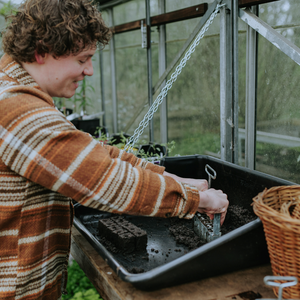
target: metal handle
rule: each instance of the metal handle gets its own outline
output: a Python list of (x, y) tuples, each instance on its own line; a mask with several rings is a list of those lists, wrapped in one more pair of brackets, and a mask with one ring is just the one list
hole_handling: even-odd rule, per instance
[[(217, 175), (215, 170), (207, 164), (206, 163), (205, 169), (205, 171), (208, 175), (208, 188), (212, 187), (211, 186), (211, 179), (216, 179), (216, 177)], [(213, 173), (210, 173), (211, 172)]]
[[(278, 294), (278, 298), (276, 299), (258, 299), (261, 300), (282, 300), (282, 292), (283, 288), (292, 286), (297, 285), (298, 281), (297, 277), (291, 276), (265, 276), (264, 279), (265, 284), (271, 286), (279, 287)], [(288, 281), (283, 283), (276, 282), (276, 280), (283, 281)]]
[[(220, 233), (220, 222), (221, 214), (219, 213), (215, 214), (214, 213), (213, 226), (213, 235), (217, 237), (219, 237)], [(216, 179), (217, 174), (216, 172), (210, 165), (206, 164), (205, 167), (205, 171), (208, 175), (208, 188), (211, 188), (211, 179)]]

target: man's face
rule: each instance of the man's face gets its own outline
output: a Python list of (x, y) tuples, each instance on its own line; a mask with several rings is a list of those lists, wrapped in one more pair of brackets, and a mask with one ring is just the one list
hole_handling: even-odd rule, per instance
[(92, 57), (97, 49), (94, 47), (83, 51), (77, 55), (71, 55), (64, 57), (60, 57), (56, 59), (51, 56), (53, 55), (46, 55), (43, 66), (43, 76), (45, 76), (43, 82), (41, 82), (40, 86), (44, 92), (48, 93), (52, 97), (62, 97), (69, 98), (74, 95), (76, 90), (79, 85), (78, 82), (84, 79), (85, 76), (92, 76), (93, 74)]

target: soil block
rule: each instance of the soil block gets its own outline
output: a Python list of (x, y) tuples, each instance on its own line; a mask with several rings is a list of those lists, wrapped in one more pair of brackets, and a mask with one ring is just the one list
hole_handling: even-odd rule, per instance
[(123, 217), (119, 216), (115, 216), (107, 219), (100, 219), (98, 224), (99, 234), (103, 237), (108, 241), (113, 243), (117, 248), (122, 249), (125, 253), (129, 253), (134, 251), (145, 250), (147, 245), (147, 232), (131, 223)]

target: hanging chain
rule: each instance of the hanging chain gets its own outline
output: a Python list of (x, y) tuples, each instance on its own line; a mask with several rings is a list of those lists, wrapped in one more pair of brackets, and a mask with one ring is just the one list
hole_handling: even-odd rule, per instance
[(131, 147), (129, 145), (134, 146), (143, 132), (146, 127), (148, 126), (149, 122), (153, 117), (154, 113), (158, 110), (159, 105), (162, 103), (168, 92), (171, 88), (173, 83), (174, 83), (189, 59), (190, 59), (191, 55), (195, 50), (196, 46), (198, 46), (205, 33), (208, 29), (217, 15), (220, 8), (225, 4), (218, 4), (213, 12), (197, 36), (187, 52), (176, 68), (170, 79), (169, 79), (164, 87), (156, 99), (151, 106), (136, 130), (135, 130), (133, 135), (132, 135), (127, 143), (124, 148), (125, 151), (128, 151)]

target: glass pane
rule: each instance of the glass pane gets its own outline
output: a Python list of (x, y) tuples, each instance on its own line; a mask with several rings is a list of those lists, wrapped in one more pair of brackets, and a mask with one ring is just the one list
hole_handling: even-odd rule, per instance
[(279, 0), (281, 1), (276, 1), (265, 4), (260, 5), (259, 14), (260, 18), (273, 27), (276, 26), (281, 26), (294, 25), (299, 24), (299, 0)]
[(206, 0), (190, 0), (186, 1), (178, 0), (166, 0), (166, 12), (168, 12), (181, 9), (187, 8), (187, 7), (196, 5), (204, 3), (209, 3), (214, 1)]
[[(246, 91), (246, 63), (247, 41), (246, 42), (247, 34), (247, 25), (243, 21), (239, 19), (238, 22), (238, 33), (239, 31), (238, 40), (238, 81), (239, 79), (238, 88), (239, 91), (238, 96), (238, 125), (239, 129), (245, 130), (245, 119)], [(245, 167), (245, 138), (241, 138), (241, 134), (239, 134), (238, 149), (238, 164)]]
[[(219, 75), (219, 37), (217, 33), (219, 26), (219, 21), (217, 17), (209, 30), (199, 44), (169, 92), (168, 99), (168, 131), (169, 141), (175, 141), (176, 145), (174, 154), (186, 155), (193, 154), (207, 154), (220, 152), (220, 100), (219, 88), (220, 84)], [(168, 63), (170, 63), (184, 44), (185, 41), (192, 32), (199, 21), (200, 20), (189, 20), (167, 25), (167, 53)]]
[(109, 51), (109, 47), (106, 46), (105, 50), (102, 53), (103, 57), (102, 60), (103, 76), (104, 98), (105, 120), (104, 126), (107, 127), (108, 132), (111, 134), (113, 131), (113, 116), (112, 95), (112, 91), (111, 72), (110, 55)]
[[(145, 3), (145, 0), (133, 0), (116, 6), (113, 8), (114, 16), (114, 25), (124, 24), (125, 23), (138, 20), (143, 19), (146, 17)], [(158, 1), (156, 0), (151, 0), (150, 3), (150, 12), (151, 16), (159, 14), (158, 13)]]
[(143, 116), (139, 113), (143, 108), (147, 102), (147, 95), (148, 91), (147, 84), (147, 51), (141, 47), (140, 31), (135, 31), (117, 35), (115, 36), (116, 46), (116, 63), (117, 85), (118, 113), (118, 131), (132, 134), (134, 130)]
[[(182, 155), (207, 151), (219, 152), (219, 146), (219, 40), (217, 36), (219, 31), (219, 23), (216, 19), (207, 33), (208, 37), (203, 40), (203, 46), (199, 46), (198, 54), (194, 54), (185, 70), (176, 83), (169, 98), (169, 113), (173, 114), (169, 125), (182, 125), (178, 133), (174, 134), (177, 129), (172, 129), (169, 133), (169, 141), (176, 139), (178, 143), (185, 144), (182, 140), (192, 134), (191, 140), (195, 140), (197, 145), (189, 147), (185, 150), (180, 149), (176, 151)], [(130, 134), (135, 130), (148, 109), (147, 53), (146, 49), (141, 49), (141, 35), (140, 30), (115, 35), (116, 51), (116, 60), (119, 131), (125, 131)], [(197, 18), (167, 25), (167, 59), (169, 64), (201, 19)], [(145, 17), (145, 1), (135, 0), (114, 7), (114, 21), (115, 25), (140, 19)], [(158, 79), (158, 45), (159, 37), (157, 28), (153, 27), (151, 35), (152, 47), (152, 82), (154, 86)], [(198, 4), (200, 0), (194, 1), (180, 1), (166, 1), (167, 12)], [(155, 142), (159, 142), (160, 138), (160, 116), (158, 111), (154, 116)], [(203, 131), (208, 132), (208, 149), (204, 150), (199, 149), (199, 140), (202, 135)], [(150, 2), (152, 15), (158, 14), (158, 0)], [(213, 98), (214, 110), (207, 113), (204, 109), (211, 105), (211, 98)], [(142, 138), (148, 140), (149, 129), (145, 128)], [(205, 73), (207, 68), (212, 69), (211, 76), (207, 77)], [(180, 124), (176, 120), (176, 112), (180, 114)], [(199, 83), (203, 85), (200, 98), (199, 93)], [(158, 91), (153, 99), (157, 99)], [(194, 113), (197, 109), (201, 112)], [(193, 112), (193, 117), (188, 115)], [(213, 146), (211, 140), (215, 141)], [(204, 128), (204, 123), (208, 125)]]
[[(298, 82), (300, 71), (299, 67), (295, 62), (280, 51), (263, 37), (259, 37), (258, 64), (258, 82), (257, 133), (257, 144), (256, 169), (294, 182), (300, 182), (300, 168), (299, 164), (300, 158), (300, 109), (299, 96), (300, 90)], [(263, 5), (260, 10), (260, 17), (271, 25), (275, 27), (278, 32), (299, 46), (299, 24), (299, 5), (298, 1), (280, 1)]]
[(135, 1), (130, 1), (113, 7), (114, 19), (114, 25), (124, 24), (125, 23), (145, 18), (145, 1), (143, 0), (133, 0)]

